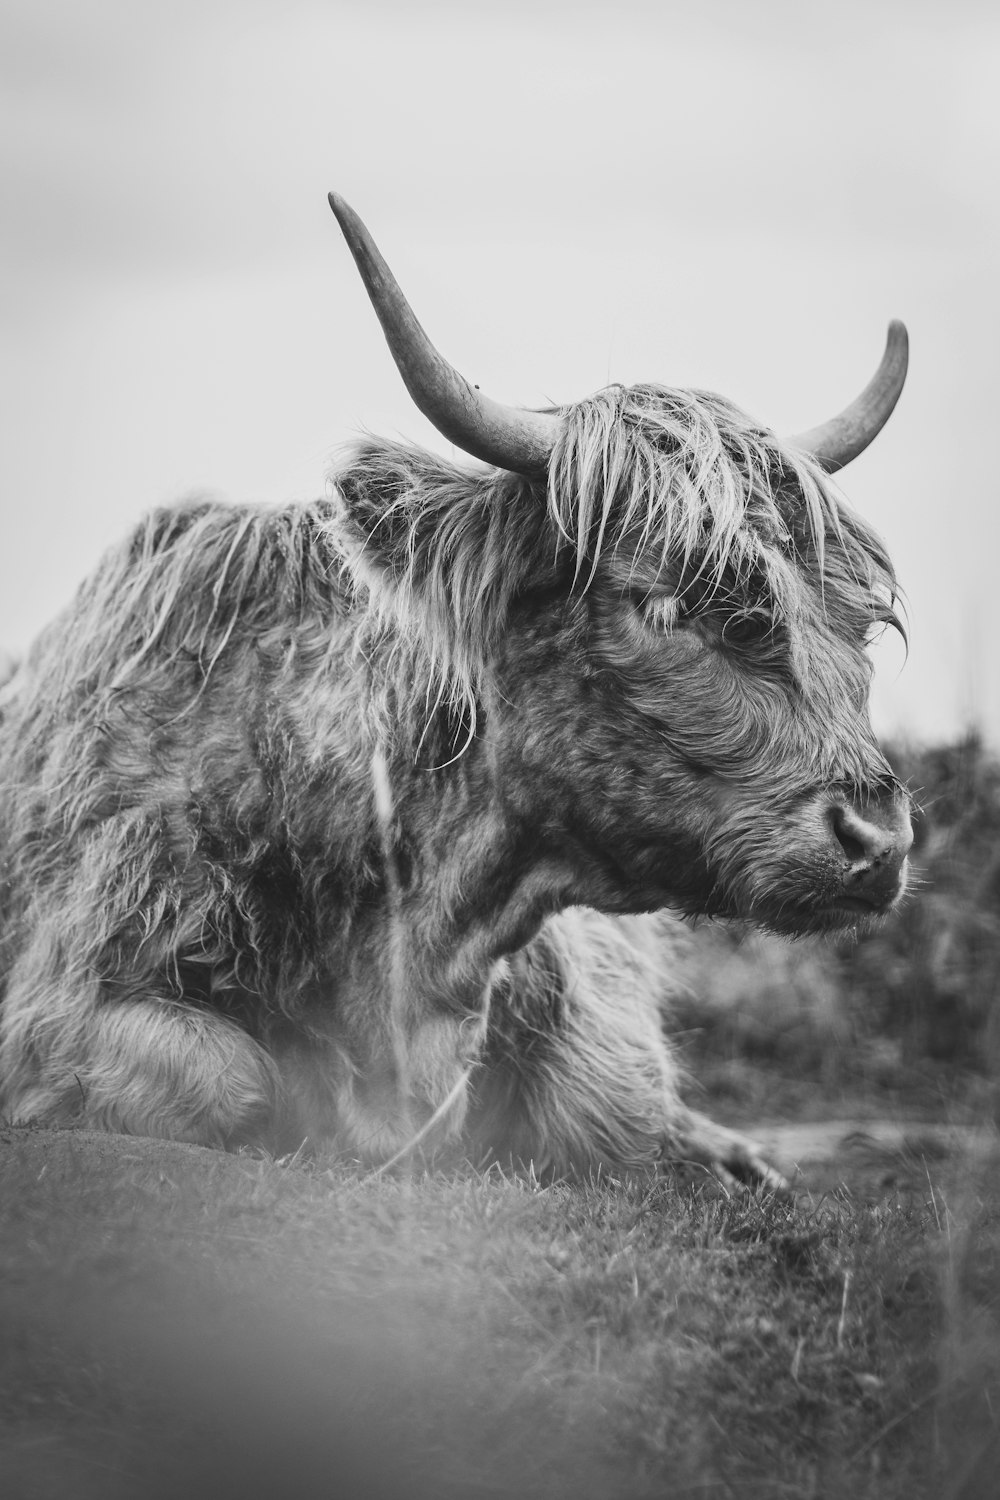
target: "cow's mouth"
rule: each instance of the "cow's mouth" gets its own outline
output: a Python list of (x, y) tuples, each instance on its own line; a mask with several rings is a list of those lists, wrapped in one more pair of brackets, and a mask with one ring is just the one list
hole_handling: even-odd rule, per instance
[(894, 891), (874, 899), (844, 892), (825, 902), (817, 908), (814, 919), (810, 926), (813, 931), (834, 933), (840, 930), (862, 931), (875, 929), (896, 910), (905, 888), (905, 881), (899, 881)]
[(892, 897), (875, 900), (857, 896), (843, 895), (830, 904), (831, 909), (842, 911), (849, 914), (878, 918), (889, 914), (896, 904), (902, 889), (902, 886)]
[(835, 934), (839, 932), (874, 930), (896, 910), (906, 886), (905, 878), (893, 882), (892, 888), (862, 895), (842, 889), (817, 889), (810, 895), (800, 891), (796, 898), (754, 903), (750, 910), (744, 909), (729, 912), (785, 936)]

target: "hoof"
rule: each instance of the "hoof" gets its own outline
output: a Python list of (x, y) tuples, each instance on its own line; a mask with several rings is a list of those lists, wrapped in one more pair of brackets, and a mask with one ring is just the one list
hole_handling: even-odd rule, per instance
[(730, 1192), (751, 1189), (784, 1194), (790, 1191), (789, 1183), (763, 1156), (757, 1144), (742, 1134), (717, 1124), (707, 1116), (695, 1111), (687, 1111), (687, 1119), (668, 1158), (680, 1164), (693, 1163), (707, 1169)]

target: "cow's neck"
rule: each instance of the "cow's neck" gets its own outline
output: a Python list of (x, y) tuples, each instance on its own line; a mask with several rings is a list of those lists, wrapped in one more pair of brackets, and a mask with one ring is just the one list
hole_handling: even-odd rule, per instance
[(433, 992), (434, 1001), (454, 1009), (475, 1008), (497, 962), (530, 942), (548, 916), (571, 905), (591, 905), (607, 911), (636, 909), (611, 863), (596, 849), (587, 847), (570, 827), (570, 816), (548, 797), (532, 796), (530, 779), (522, 783), (497, 764), (488, 747), (476, 746), (449, 769), (435, 773), (410, 772), (396, 789), (394, 805), (402, 858), (389, 857), (379, 920), (393, 923), (397, 941), (406, 945), (406, 968), (413, 981)]

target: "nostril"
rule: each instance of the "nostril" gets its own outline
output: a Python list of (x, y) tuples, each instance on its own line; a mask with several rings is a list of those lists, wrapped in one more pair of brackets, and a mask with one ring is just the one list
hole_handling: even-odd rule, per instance
[(839, 904), (852, 912), (862, 911), (880, 914), (887, 912), (896, 901), (906, 885), (905, 863), (912, 836), (907, 803), (894, 799), (890, 802), (868, 799), (855, 803), (835, 793), (826, 804), (825, 821), (829, 834), (828, 857), (838, 859), (834, 852), (838, 847), (843, 860), (836, 878), (840, 887)]
[(835, 832), (838, 840), (849, 862), (853, 864), (865, 860), (865, 851), (862, 844), (841, 828), (835, 825)]
[(851, 866), (870, 866), (884, 850), (876, 847), (873, 835), (878, 832), (865, 823), (850, 810), (838, 805), (830, 809), (831, 824), (834, 834)]

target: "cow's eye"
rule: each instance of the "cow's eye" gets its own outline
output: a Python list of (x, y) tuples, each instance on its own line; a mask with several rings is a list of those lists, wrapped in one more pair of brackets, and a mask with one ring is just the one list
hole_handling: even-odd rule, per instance
[(765, 610), (755, 609), (735, 613), (728, 618), (723, 626), (722, 637), (725, 644), (735, 646), (751, 646), (759, 644), (771, 635), (773, 626), (770, 616)]

